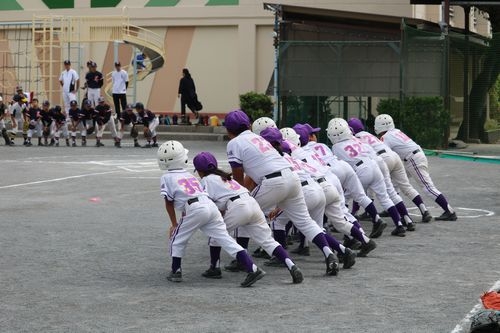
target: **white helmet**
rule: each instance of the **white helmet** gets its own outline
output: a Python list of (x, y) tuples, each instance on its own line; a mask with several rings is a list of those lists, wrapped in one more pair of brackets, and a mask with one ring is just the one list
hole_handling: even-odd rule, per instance
[(159, 168), (162, 170), (177, 168), (183, 168), (187, 166), (188, 160), (188, 150), (184, 148), (182, 144), (177, 141), (171, 140), (167, 141), (160, 146), (157, 153), (157, 157)]
[(253, 122), (252, 127), (252, 132), (258, 135), (265, 129), (271, 127), (275, 128), (277, 127), (273, 119), (272, 119), (268, 117), (260, 117)]
[(394, 122), (392, 117), (390, 115), (386, 114), (379, 114), (375, 119), (374, 129), (376, 134), (379, 134), (395, 128)]
[(330, 140), (333, 144), (342, 141), (352, 138), (352, 133), (348, 124), (347, 121), (341, 118), (335, 118), (329, 121), (327, 131), (327, 135)]
[(296, 133), (294, 129), (289, 127), (287, 127), (280, 129), (280, 131), (282, 133), (283, 139), (284, 139), (300, 147), (300, 138), (298, 134)]

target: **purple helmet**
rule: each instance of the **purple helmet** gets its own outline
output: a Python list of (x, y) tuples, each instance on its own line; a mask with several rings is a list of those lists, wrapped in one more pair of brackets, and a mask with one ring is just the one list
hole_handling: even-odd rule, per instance
[(348, 124), (353, 134), (360, 133), (358, 132), (364, 131), (364, 126), (360, 119), (356, 118), (351, 118), (348, 120)]
[(260, 132), (260, 136), (267, 140), (268, 142), (273, 143), (277, 143), (281, 144), (283, 142), (283, 138), (282, 134), (278, 128), (269, 127)]
[(218, 165), (217, 161), (215, 157), (215, 156), (208, 152), (201, 152), (194, 157), (193, 162), (194, 166), (197, 171), (205, 171), (217, 169)]
[(235, 133), (239, 132), (242, 128), (246, 128), (246, 129), (250, 128), (250, 120), (246, 113), (240, 110), (236, 110), (229, 112), (226, 116), (224, 121), (224, 125), (229, 132)]
[(300, 143), (302, 147), (306, 145), (309, 141), (309, 133), (308, 128), (301, 124), (297, 124), (293, 126), (293, 128), (298, 135), (299, 135)]

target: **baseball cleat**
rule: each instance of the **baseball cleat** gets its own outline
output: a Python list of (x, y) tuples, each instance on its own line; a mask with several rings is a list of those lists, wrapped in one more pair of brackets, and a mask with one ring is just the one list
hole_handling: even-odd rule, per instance
[(289, 271), (291, 276), (292, 276), (292, 280), (294, 284), (300, 284), (303, 280), (303, 275), (300, 269), (295, 265), (293, 265)]
[(256, 268), (258, 269), (254, 272), (248, 273), (246, 278), (245, 279), (241, 284), (242, 287), (248, 287), (255, 283), (255, 282), (259, 280), (266, 274), (264, 271), (259, 268)]
[(389, 213), (388, 212), (384, 210), (385, 211), (383, 211), (380, 213), (379, 214), (380, 217), (390, 217)]
[(387, 224), (380, 219), (378, 221), (373, 224), (373, 227), (371, 232), (369, 236), (369, 238), (377, 238), (381, 236), (383, 232), (384, 229), (386, 228)]
[(345, 248), (345, 252), (343, 255), (343, 267), (344, 269), (348, 269), (352, 267), (355, 263), (356, 253), (352, 251), (348, 248)]
[(175, 273), (171, 271), (167, 277), (167, 280), (174, 282), (182, 282), (182, 272), (180, 271), (175, 272)]
[(448, 211), (449, 212), (444, 212), (443, 214), (438, 217), (433, 218), (438, 221), (455, 221), (457, 220), (457, 216), (455, 212), (452, 213)]
[(336, 276), (338, 274), (339, 270), (339, 266), (337, 262), (333, 253), (332, 253), (325, 259), (326, 267), (326, 275)]
[(399, 226), (397, 226), (391, 233), (391, 235), (395, 236), (404, 237), (406, 232), (404, 227), (401, 225)]
[(362, 244), (357, 240), (353, 238), (350, 239), (346, 236), (344, 236), (344, 240), (343, 245), (348, 248), (349, 248), (352, 250), (358, 250), (361, 248)]
[(142, 148), (151, 148), (151, 144), (148, 143), (144, 145), (143, 144)]
[(357, 257), (366, 257), (368, 254), (369, 253), (377, 247), (377, 244), (372, 240), (371, 240), (367, 243), (362, 245), (360, 250), (357, 255)]
[(371, 218), (369, 214), (366, 211), (361, 214), (362, 215), (356, 216), (358, 220), (369, 221), (371, 220)]
[(291, 253), (304, 256), (310, 256), (310, 248), (308, 247), (302, 247), (300, 246), (295, 249), (290, 251)]
[(158, 147), (158, 142), (157, 144), (156, 142), (152, 144), (151, 147), (156, 148)]
[(208, 278), (215, 279), (219, 279), (222, 277), (221, 270), (222, 269), (218, 268), (211, 267), (208, 269), (203, 273), (202, 274), (203, 277)]
[(224, 266), (224, 270), (226, 271), (233, 272), (245, 271), (245, 270), (244, 266), (237, 262), (239, 261), (235, 260), (232, 260), (229, 265)]
[(425, 211), (422, 216), (422, 223), (429, 223), (432, 219), (432, 218), (431, 214), (427, 211)]
[(260, 258), (269, 259), (272, 257), (268, 255), (266, 251), (259, 247), (253, 252), (252, 256), (256, 258)]
[(271, 259), (265, 262), (264, 263), (265, 266), (274, 267), (286, 267), (286, 264), (282, 262), (276, 257), (272, 256)]
[(414, 223), (408, 223), (406, 226), (406, 230), (409, 231), (414, 231), (416, 230), (415, 225)]
[(135, 142), (134, 145), (134, 147), (139, 147), (140, 149), (141, 145), (137, 142)]

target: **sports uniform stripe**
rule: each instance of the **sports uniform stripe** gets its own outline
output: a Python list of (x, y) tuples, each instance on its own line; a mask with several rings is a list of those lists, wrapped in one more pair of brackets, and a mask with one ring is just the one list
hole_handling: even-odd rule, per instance
[(183, 221), (183, 217), (181, 217), (181, 218), (178, 225), (174, 231), (174, 233), (171, 239), (170, 244), (170, 252), (172, 255), (172, 245), (178, 233)]
[(425, 179), (419, 169), (412, 157), (410, 157), (409, 160), (417, 174), (419, 178), (429, 193), (436, 197), (437, 197), (441, 194), (437, 194), (434, 190), (434, 186), (429, 185), (429, 184)]

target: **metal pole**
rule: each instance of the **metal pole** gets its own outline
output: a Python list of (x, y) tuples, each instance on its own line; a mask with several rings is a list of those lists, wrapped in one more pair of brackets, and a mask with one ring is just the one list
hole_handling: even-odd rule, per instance
[(275, 17), (274, 22), (274, 46), (275, 50), (274, 55), (274, 65), (273, 82), (274, 80), (273, 91), (274, 102), (273, 113), (273, 119), (277, 124), (279, 120), (278, 118), (279, 114), (279, 91), (278, 87), (279, 53), (279, 30), (278, 11), (275, 10), (274, 13)]
[(136, 58), (138, 54), (137, 51), (137, 49), (134, 49), (133, 69), (133, 101), (134, 105), (137, 101), (136, 102), (137, 90), (137, 63)]
[(468, 142), (470, 138), (469, 136), (470, 132), (470, 117), (469, 94), (469, 35), (470, 7), (464, 7), (465, 35), (465, 45), (463, 73), (464, 77), (463, 88), (463, 106), (464, 122), (466, 125), (466, 142)]

